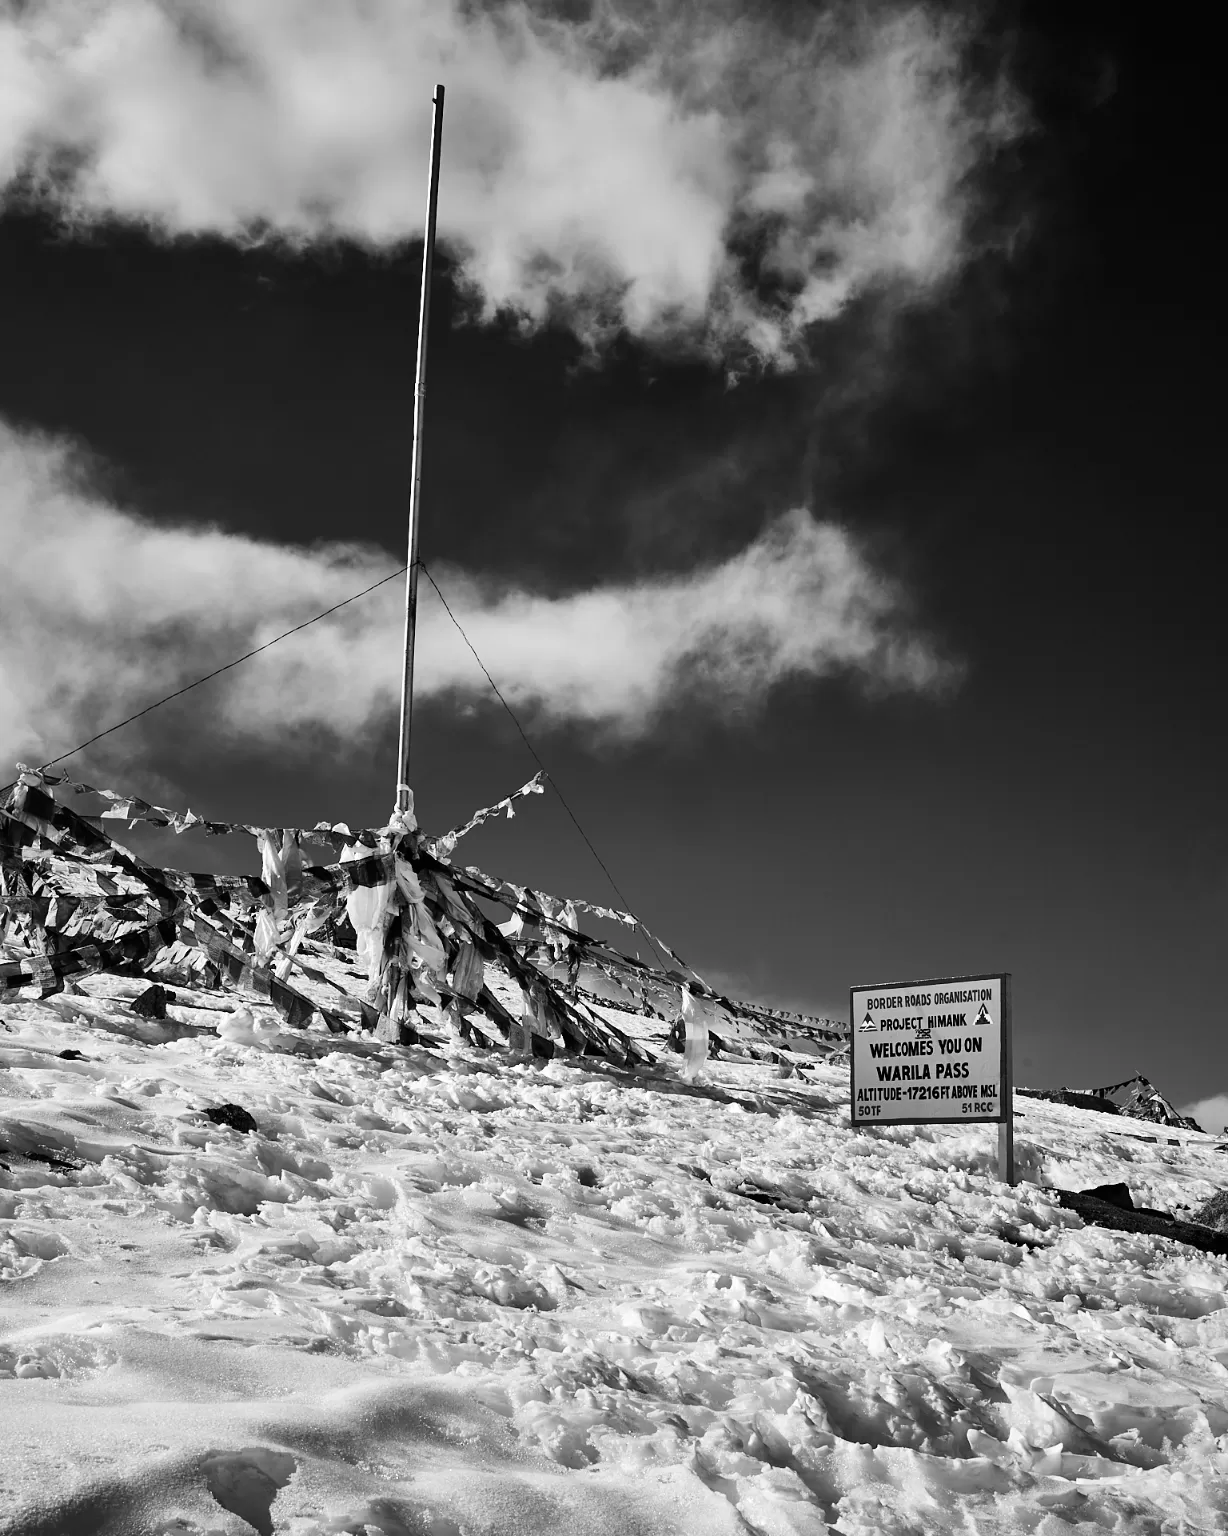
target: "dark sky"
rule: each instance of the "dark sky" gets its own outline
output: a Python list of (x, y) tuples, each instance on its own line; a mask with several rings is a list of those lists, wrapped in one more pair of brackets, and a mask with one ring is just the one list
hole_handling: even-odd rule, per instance
[[(721, 725), (682, 705), (657, 734), (631, 747), (538, 727), (535, 742), (631, 904), (701, 971), (729, 988), (821, 1013), (845, 1012), (849, 984), (1006, 968), (1015, 976), (1018, 1078), (1038, 1084), (1112, 1082), (1140, 1069), (1182, 1102), (1226, 1089), (1221, 971), (1228, 900), (1222, 611), (1213, 536), (1222, 501), (1213, 435), (1220, 246), (1213, 237), (1212, 86), (1198, 82), (1193, 39), (1156, 38), (1120, 6), (1054, 4), (1021, 10), (1013, 66), (1035, 114), (1034, 133), (995, 167), (990, 217), (1024, 224), (1010, 254), (979, 262), (939, 305), (905, 318), (872, 384), (858, 361), (869, 319), (854, 314), (817, 343), (814, 367), (728, 389), (720, 371), (620, 344), (598, 369), (583, 369), (568, 335), (460, 325), (442, 260), (432, 340), (422, 553), (426, 561), (509, 574), (547, 591), (708, 560), (742, 547), (771, 515), (801, 501), (844, 522), (910, 591), (917, 622), (968, 669), (951, 699), (865, 698), (839, 682), (792, 684), (769, 698), (759, 716)], [(300, 257), (209, 242), (156, 243), (125, 229), (71, 237), (37, 212), (0, 217), (0, 412), (13, 423), (67, 431), (100, 454), (117, 500), (156, 519), (199, 520), (283, 541), (362, 537), (403, 560), (418, 249), (378, 258), (346, 246)], [(202, 776), (175, 748), (189, 705), (170, 705), (149, 769), (174, 780), (199, 811), (257, 821), (383, 820), (392, 799), (394, 735), (345, 757), (235, 760)], [(504, 716), (427, 704), (416, 719), (414, 778), (420, 816), (439, 831), (524, 781), (535, 766)], [(473, 836), (470, 856), (490, 870), (561, 893), (608, 899), (606, 881), (554, 800)], [(217, 860), (219, 847), (177, 844), (181, 862)]]

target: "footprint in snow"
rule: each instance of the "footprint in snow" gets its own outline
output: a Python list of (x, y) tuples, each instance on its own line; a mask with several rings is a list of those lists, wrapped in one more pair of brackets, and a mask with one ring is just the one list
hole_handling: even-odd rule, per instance
[(25, 1348), (12, 1344), (0, 1344), (0, 1379), (71, 1378), (96, 1374), (114, 1364), (118, 1358), (114, 1352), (99, 1344), (70, 1335), (33, 1339)]

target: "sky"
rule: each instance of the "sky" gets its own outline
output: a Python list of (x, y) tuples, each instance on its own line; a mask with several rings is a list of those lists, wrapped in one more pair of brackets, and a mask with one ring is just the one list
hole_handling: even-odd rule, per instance
[[(1219, 965), (1228, 906), (1219, 592), (1210, 552), (1213, 470), (1207, 297), (1216, 281), (1201, 152), (1211, 126), (1188, 47), (1110, 6), (738, 6), (368, 4), (181, 7), (111, 1), (0, 7), (0, 757), (40, 762), (397, 569), (404, 557), (421, 234), (432, 87), (447, 85), (423, 479), (422, 557), (629, 904), (713, 985), (819, 1014), (844, 1015), (850, 985), (1009, 969), (1014, 978), (1018, 1080), (1089, 1087), (1143, 1072), (1185, 1105), (1227, 1094)], [(398, 581), (70, 760), (80, 777), (227, 820), (379, 825), (393, 800), (401, 594)], [(538, 766), (425, 583), (411, 774), (421, 821), (440, 831), (524, 782)], [(615, 893), (554, 795), (472, 836), (467, 856), (498, 875), (601, 901)], [(199, 868), (250, 864), (247, 840), (139, 840), (143, 852)]]

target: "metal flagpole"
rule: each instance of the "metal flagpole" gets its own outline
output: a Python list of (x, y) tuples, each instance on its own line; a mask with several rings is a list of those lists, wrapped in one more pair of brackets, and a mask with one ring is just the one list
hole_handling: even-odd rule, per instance
[(435, 240), (445, 86), (437, 84), (433, 101), (433, 125), (430, 161), (428, 204), (423, 254), (413, 427), (411, 484), (410, 488), (403, 671), (398, 752), (397, 809), (402, 812), (409, 808), (409, 771), (413, 690), (413, 674), (417, 611), (419, 527), (420, 522), (422, 438), (424, 413), (430, 289)]

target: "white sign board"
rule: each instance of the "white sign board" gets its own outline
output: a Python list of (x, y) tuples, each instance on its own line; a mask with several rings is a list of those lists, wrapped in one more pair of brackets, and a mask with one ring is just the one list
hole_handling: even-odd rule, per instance
[(967, 1123), (1009, 1121), (1011, 1106), (1010, 1015), (1010, 975), (995, 974), (856, 987), (851, 989), (851, 1121), (854, 1126), (890, 1123)]

